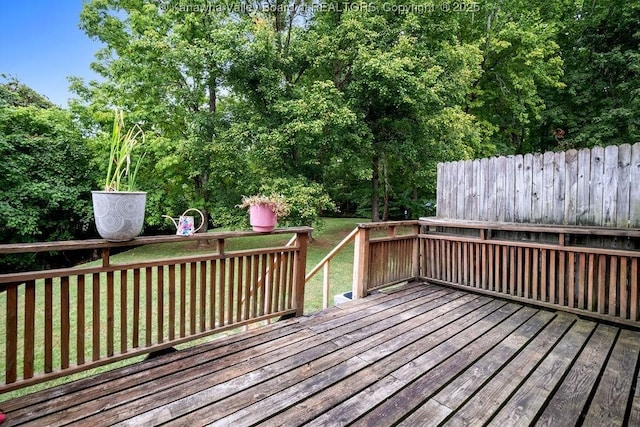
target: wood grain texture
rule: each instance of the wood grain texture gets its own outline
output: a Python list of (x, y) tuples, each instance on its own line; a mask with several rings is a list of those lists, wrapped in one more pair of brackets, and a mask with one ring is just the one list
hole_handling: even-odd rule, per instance
[(438, 164), (438, 185), (437, 190), (438, 218), (508, 222), (603, 226), (625, 228), (640, 228), (640, 187), (632, 184), (640, 182), (640, 143), (615, 146), (587, 148), (577, 151), (572, 149), (565, 152), (554, 152), (444, 163)]
[[(88, 425), (286, 425), (432, 425), (475, 425), (487, 423), (498, 425), (636, 425), (640, 412), (636, 375), (640, 349), (640, 333), (610, 325), (598, 324), (565, 314), (512, 303), (436, 285), (414, 282), (308, 316), (289, 320), (254, 329), (78, 381), (1, 403), (11, 425), (83, 424)], [(246, 258), (241, 269), (246, 273), (248, 267)]]

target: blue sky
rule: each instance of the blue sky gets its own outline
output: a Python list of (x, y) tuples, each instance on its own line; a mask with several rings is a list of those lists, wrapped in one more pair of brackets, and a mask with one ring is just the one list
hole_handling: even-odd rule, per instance
[(68, 89), (69, 85), (67, 76), (77, 76), (95, 80), (96, 76), (90, 69), (90, 64), (101, 44), (90, 39), (78, 26), (83, 0), (1, 0), (0, 11), (0, 74), (10, 74), (39, 93), (45, 95), (55, 104), (66, 107), (68, 99), (72, 97)]

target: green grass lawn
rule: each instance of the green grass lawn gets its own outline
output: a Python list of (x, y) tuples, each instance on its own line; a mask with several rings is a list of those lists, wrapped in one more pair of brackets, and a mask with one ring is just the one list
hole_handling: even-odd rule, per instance
[[(354, 229), (357, 223), (368, 221), (364, 219), (332, 219), (325, 219), (322, 228), (313, 232), (313, 238), (308, 247), (307, 264), (308, 272), (320, 261), (346, 236)], [(213, 248), (205, 246), (198, 246), (198, 242), (179, 242), (148, 245), (140, 247), (112, 256), (111, 262), (115, 264), (192, 255), (198, 253), (210, 252)], [(332, 261), (330, 267), (330, 295), (329, 306), (333, 305), (333, 295), (351, 290), (353, 267), (353, 242), (342, 250)], [(226, 239), (225, 248), (227, 252), (239, 250), (284, 245), (293, 235), (268, 235)], [(96, 368), (79, 374), (11, 392), (0, 396), (1, 401), (74, 379), (91, 375), (119, 366), (142, 360), (144, 357), (138, 357), (104, 367)], [(322, 270), (306, 284), (304, 308), (305, 314), (313, 313), (322, 309)], [(4, 322), (0, 322), (0, 348), (4, 349), (5, 343)], [(6, 306), (5, 295), (0, 295), (0, 313), (4, 311)], [(36, 365), (41, 364), (44, 356), (36, 353)], [(184, 346), (196, 344), (204, 340), (199, 340)], [(54, 325), (54, 336), (59, 325)], [(54, 356), (54, 367), (59, 359)], [(54, 294), (54, 301), (59, 301), (58, 296)], [(59, 322), (58, 318), (54, 316), (54, 322)], [(101, 260), (93, 262), (99, 265)], [(37, 315), (42, 315), (41, 309)], [(86, 353), (91, 353), (89, 347)], [(36, 324), (41, 323), (37, 319)]]
[[(325, 218), (321, 229), (313, 232), (313, 238), (308, 247), (307, 262), (307, 271), (309, 271), (321, 261), (330, 251), (360, 223), (369, 221), (365, 219), (343, 218)], [(211, 248), (200, 246), (196, 242), (168, 243), (147, 245), (135, 248), (126, 252), (112, 256), (112, 263), (127, 263), (155, 259), (185, 256), (211, 251)], [(331, 306), (333, 295), (350, 291), (352, 284), (353, 262), (353, 242), (342, 250), (332, 261), (330, 265), (330, 284)], [(225, 251), (229, 252), (239, 250), (284, 245), (292, 236), (291, 235), (268, 235), (226, 239)], [(307, 283), (305, 290), (305, 315), (322, 309), (322, 270)], [(100, 261), (94, 261), (98, 266)]]

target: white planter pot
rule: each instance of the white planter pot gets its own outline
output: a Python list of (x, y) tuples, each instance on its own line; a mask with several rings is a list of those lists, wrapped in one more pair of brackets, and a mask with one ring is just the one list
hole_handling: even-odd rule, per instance
[(144, 221), (146, 202), (146, 192), (116, 192), (92, 191), (92, 196), (96, 228), (101, 237), (107, 240), (115, 242), (129, 241), (141, 233)]

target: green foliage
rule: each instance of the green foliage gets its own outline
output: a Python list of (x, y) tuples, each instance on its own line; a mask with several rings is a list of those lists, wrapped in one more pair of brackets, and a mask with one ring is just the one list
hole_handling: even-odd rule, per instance
[(320, 229), (322, 225), (320, 216), (323, 212), (335, 210), (335, 206), (328, 195), (320, 184), (312, 183), (301, 177), (294, 177), (292, 178), (279, 178), (271, 180), (260, 187), (260, 192), (267, 194), (279, 194), (283, 196), (286, 203), (290, 208), (290, 212), (282, 223), (291, 226), (300, 225), (313, 226)]
[(20, 82), (17, 78), (3, 74), (0, 74), (0, 78), (6, 81), (0, 85), (0, 107), (24, 107), (31, 106), (39, 108), (50, 108), (54, 106), (47, 98)]
[[(0, 107), (0, 165), (0, 216), (3, 220), (3, 226), (0, 230), (0, 241), (6, 243), (79, 238), (89, 235), (92, 216), (90, 201), (90, 192), (94, 181), (88, 161), (89, 156), (83, 140), (69, 113), (58, 108), (43, 109), (35, 106), (9, 107)], [(27, 267), (34, 259), (15, 258), (4, 260), (3, 271)]]
[(283, 196), (278, 194), (271, 194), (267, 196), (262, 194), (247, 196), (243, 196), (241, 203), (237, 206), (240, 208), (249, 208), (252, 206), (266, 206), (270, 208), (277, 218), (283, 218), (289, 215), (290, 211), (290, 207)]
[[(390, 6), (407, 6), (400, 1), (373, 0), (364, 8), (344, 8), (344, 4), (325, 2), (339, 10), (302, 8), (311, 2), (281, 1), (276, 9), (262, 9), (243, 2), (253, 12), (246, 14), (222, 7), (229, 2), (194, 0), (188, 4), (171, 1), (91, 0), (82, 9), (81, 28), (105, 44), (92, 67), (105, 79), (101, 82), (71, 81), (80, 99), (73, 109), (90, 136), (104, 126), (104, 113), (112, 105), (122, 105), (148, 132), (148, 154), (140, 182), (148, 192), (148, 226), (163, 227), (159, 215), (196, 207), (209, 212), (214, 225), (239, 224), (244, 219), (235, 207), (242, 194), (262, 192), (261, 185), (292, 193), (295, 222), (310, 223), (319, 210), (333, 210), (332, 203), (346, 211), (370, 211), (373, 219), (420, 215), (426, 202), (434, 195), (437, 162), (535, 150), (558, 144), (554, 130), (563, 128), (569, 136), (559, 143), (589, 145), (638, 137), (637, 68), (637, 5), (616, 6), (612, 0), (585, 4), (571, 0), (556, 0), (537, 5), (523, 0), (486, 0), (467, 13), (394, 10)], [(313, 196), (320, 200), (329, 199), (307, 210)]]
[(612, 144), (633, 143), (640, 140), (640, 55), (638, 48), (640, 41), (640, 5), (635, 2), (621, 2), (609, 0), (594, 2), (581, 2), (566, 8), (560, 23), (563, 27), (563, 35), (559, 39), (566, 63), (564, 81), (567, 88), (547, 94), (549, 109), (542, 122), (539, 133), (541, 149), (573, 147), (578, 148)]
[(135, 191), (136, 179), (142, 159), (144, 154), (138, 158), (134, 165), (132, 165), (132, 159), (134, 152), (139, 145), (144, 143), (145, 136), (143, 131), (137, 124), (130, 128), (128, 131), (124, 132), (124, 113), (120, 110), (116, 110), (114, 114), (114, 119), (112, 132), (109, 145), (110, 151), (105, 184), (104, 191)]

